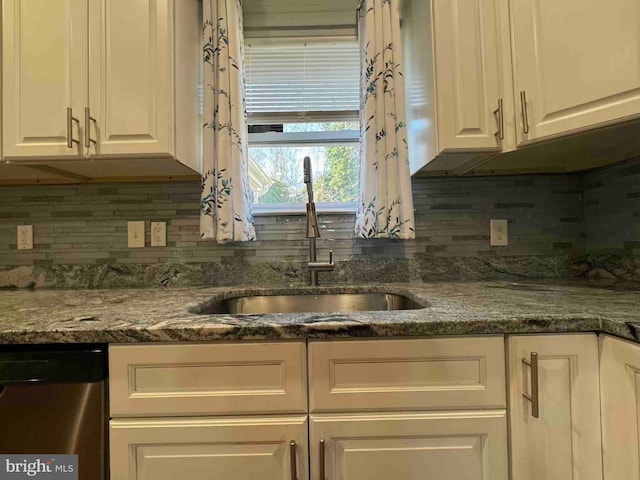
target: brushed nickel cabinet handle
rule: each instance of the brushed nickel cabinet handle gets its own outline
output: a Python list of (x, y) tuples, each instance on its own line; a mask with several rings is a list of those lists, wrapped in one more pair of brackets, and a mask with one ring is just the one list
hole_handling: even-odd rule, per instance
[(520, 92), (521, 105), (523, 125), (523, 131), (524, 135), (529, 133), (528, 110), (527, 105), (526, 94), (525, 90)]
[(78, 124), (78, 128), (80, 123), (78, 119), (73, 116), (73, 111), (71, 107), (67, 107), (67, 148), (72, 149), (74, 145), (80, 143), (80, 141), (73, 138), (73, 126), (74, 122)]
[(504, 140), (504, 117), (503, 104), (503, 100), (501, 97), (498, 101), (498, 108), (492, 112), (496, 118), (498, 125), (498, 131), (493, 134), (501, 140)]
[(92, 144), (96, 144), (97, 141), (91, 138), (91, 127), (92, 123), (94, 124), (98, 121), (91, 116), (90, 109), (89, 107), (85, 107), (85, 125), (84, 140), (85, 146), (88, 150)]
[(291, 480), (297, 480), (297, 445), (295, 441), (291, 441), (290, 444), (290, 450)]
[(326, 480), (325, 477), (325, 443), (326, 443), (324, 438), (319, 439), (319, 457), (320, 455), (319, 462), (319, 480)]
[(531, 368), (531, 394), (523, 393), (524, 398), (525, 398), (531, 402), (531, 415), (535, 418), (539, 418), (539, 384), (538, 355), (535, 351), (530, 354), (530, 359), (522, 359), (523, 363)]

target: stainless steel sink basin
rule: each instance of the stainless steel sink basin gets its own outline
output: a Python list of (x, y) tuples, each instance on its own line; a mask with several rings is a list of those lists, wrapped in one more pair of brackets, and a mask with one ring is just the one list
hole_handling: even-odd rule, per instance
[(235, 314), (298, 313), (303, 312), (342, 312), (365, 311), (403, 310), (424, 308), (420, 304), (402, 295), (381, 293), (366, 293), (362, 294), (350, 293), (343, 294), (311, 294), (289, 295), (267, 295), (230, 298), (213, 303), (196, 313), (203, 314), (218, 314), (222, 313)]

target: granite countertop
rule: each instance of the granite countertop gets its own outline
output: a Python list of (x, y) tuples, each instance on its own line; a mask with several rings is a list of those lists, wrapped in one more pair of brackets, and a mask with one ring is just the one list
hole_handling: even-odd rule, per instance
[[(0, 344), (52, 343), (104, 343), (237, 340), (343, 337), (381, 337), (515, 333), (535, 332), (542, 333), (599, 331), (638, 341), (640, 333), (640, 286), (593, 287), (581, 282), (561, 283), (548, 281), (494, 282), (428, 283), (348, 286), (271, 288), (265, 287), (183, 288), (76, 290), (16, 290), (0, 291)], [(386, 292), (404, 295), (427, 307), (417, 310), (373, 312), (275, 314), (259, 315), (197, 314), (211, 302), (230, 297), (270, 293), (276, 294), (325, 293), (333, 292)]]

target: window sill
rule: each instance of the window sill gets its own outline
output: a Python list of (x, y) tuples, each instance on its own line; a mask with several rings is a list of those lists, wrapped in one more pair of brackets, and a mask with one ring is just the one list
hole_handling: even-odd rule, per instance
[[(253, 205), (253, 217), (270, 216), (274, 215), (281, 216), (287, 216), (306, 215), (306, 204), (277, 204), (272, 205)], [(324, 204), (316, 204), (316, 208), (317, 214), (322, 215), (330, 214), (355, 215), (357, 208), (355, 203), (326, 203)]]

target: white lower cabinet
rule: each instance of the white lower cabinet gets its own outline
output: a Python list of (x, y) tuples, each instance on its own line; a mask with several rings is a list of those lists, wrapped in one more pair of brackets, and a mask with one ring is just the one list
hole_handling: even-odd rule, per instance
[[(111, 441), (110, 463), (112, 480), (200, 480), (221, 479), (248, 480), (252, 479), (275, 480), (308, 480), (307, 415), (286, 417), (189, 418), (172, 419), (112, 420), (110, 429)], [(297, 470), (296, 474), (291, 473), (293, 468)]]
[(110, 460), (111, 480), (227, 480), (425, 480), (640, 480), (639, 441), (640, 395), (640, 346), (606, 336), (600, 339), (600, 358), (596, 334), (559, 334), (507, 336), (507, 385), (505, 381), (504, 337), (329, 341), (297, 342), (110, 346), (111, 384)]
[(600, 341), (600, 364), (602, 411), (604, 480), (640, 480), (640, 430), (639, 426), (640, 414), (640, 345), (606, 336), (601, 336)]
[(109, 351), (110, 393), (110, 411), (112, 417), (163, 417), (192, 416), (205, 417), (214, 415), (235, 416), (246, 414), (265, 415), (269, 414), (286, 415), (307, 412), (306, 349), (305, 342), (191, 344), (141, 345), (111, 345)]
[(452, 480), (508, 480), (506, 411), (502, 410), (486, 411), (432, 412), (428, 413), (352, 415), (312, 415), (310, 425), (310, 447), (312, 471), (312, 478), (318, 480), (421, 480), (425, 479)]
[[(595, 334), (561, 335), (546, 335), (512, 336), (508, 342), (509, 359), (511, 454), (512, 480), (603, 480), (598, 354), (598, 342)], [(630, 480), (631, 477), (610, 477), (616, 480)]]
[(311, 413), (382, 411), (475, 410), (506, 409), (504, 337), (493, 335), (461, 338), (396, 339), (388, 340), (310, 341), (308, 346), (310, 387), (309, 408)]
[(245, 342), (206, 344), (111, 345), (109, 349), (110, 373), (110, 454), (111, 480), (200, 480), (221, 479), (308, 480), (308, 431), (306, 387), (306, 344), (302, 341), (257, 343)]

